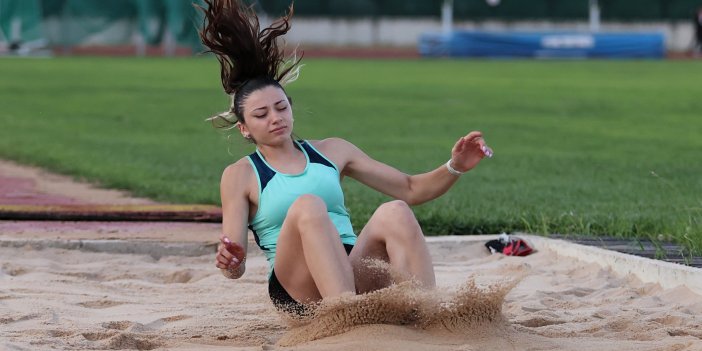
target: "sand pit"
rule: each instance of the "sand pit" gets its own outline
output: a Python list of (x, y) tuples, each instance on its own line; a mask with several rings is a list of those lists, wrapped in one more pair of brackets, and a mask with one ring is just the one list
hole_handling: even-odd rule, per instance
[[(665, 289), (655, 283), (644, 283), (632, 275), (617, 275), (608, 267), (559, 256), (546, 248), (528, 257), (491, 256), (484, 249), (481, 241), (431, 242), (439, 289), (428, 294), (416, 291), (409, 285), (398, 286), (370, 297), (344, 301), (346, 308), (328, 307), (326, 315), (311, 324), (292, 327), (273, 310), (267, 296), (265, 258), (252, 248), (246, 276), (238, 281), (224, 279), (213, 265), (213, 256), (161, 256), (90, 252), (50, 248), (0, 247), (0, 350), (80, 349), (263, 350), (283, 349), (312, 350), (702, 350), (702, 296), (683, 286)], [(354, 325), (353, 320), (370, 323), (381, 318), (388, 324)], [(310, 341), (314, 332), (325, 337)], [(515, 279), (520, 281), (514, 288), (508, 285)]]
[[(482, 245), (489, 237), (429, 238), (436, 271), (438, 289), (424, 292), (406, 282), (367, 296), (345, 298), (323, 306), (313, 320), (290, 321), (275, 312), (267, 296), (265, 259), (251, 242), (247, 274), (237, 281), (225, 279), (213, 265), (213, 251), (220, 228), (220, 224), (124, 222), (80, 222), (0, 221), (0, 350), (42, 350), (55, 349), (88, 350), (120, 349), (219, 350), (552, 350), (598, 351), (613, 350), (702, 350), (702, 270), (665, 267), (651, 260), (599, 254), (595, 248), (562, 247), (556, 241), (540, 242), (540, 251), (526, 258), (489, 255)], [(130, 198), (126, 193), (99, 189), (36, 169), (0, 160), (0, 204), (20, 205), (89, 204), (152, 204), (151, 200)]]

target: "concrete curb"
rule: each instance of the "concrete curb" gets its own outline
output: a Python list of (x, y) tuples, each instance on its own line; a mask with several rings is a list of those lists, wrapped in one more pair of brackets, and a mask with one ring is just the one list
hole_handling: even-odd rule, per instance
[(573, 258), (588, 263), (595, 263), (622, 276), (633, 275), (645, 283), (659, 283), (663, 289), (668, 289), (683, 286), (688, 288), (697, 294), (702, 295), (702, 269), (688, 266), (631, 255), (599, 248), (571, 243), (566, 241), (529, 235), (519, 235), (530, 241), (539, 249), (551, 251), (560, 256)]
[[(618, 252), (595, 247), (582, 245), (562, 240), (524, 234), (515, 234), (520, 238), (526, 239), (537, 250), (547, 250), (559, 256), (571, 258), (587, 263), (593, 263), (609, 269), (621, 276), (632, 275), (645, 283), (659, 283), (663, 289), (667, 289), (684, 286), (697, 294), (702, 295), (702, 269)], [(427, 242), (431, 250), (432, 246), (454, 247), (461, 243), (487, 242), (498, 237), (497, 235), (480, 235), (478, 236), (460, 236), (428, 237)]]
[(115, 253), (124, 254), (136, 254), (149, 255), (156, 259), (165, 256), (175, 255), (178, 256), (198, 256), (212, 254), (216, 252), (217, 243), (179, 242), (174, 242), (123, 240), (58, 240), (36, 239), (0, 239), (0, 247), (18, 248), (29, 247), (36, 250), (40, 250), (48, 248), (54, 248), (95, 252)]
[(221, 208), (209, 205), (178, 205), (158, 204), (124, 205), (78, 204), (34, 205), (10, 205), (0, 204), (0, 220), (30, 220), (35, 221), (39, 220), (58, 221), (153, 221), (180, 222), (204, 222), (221, 223), (222, 217)]

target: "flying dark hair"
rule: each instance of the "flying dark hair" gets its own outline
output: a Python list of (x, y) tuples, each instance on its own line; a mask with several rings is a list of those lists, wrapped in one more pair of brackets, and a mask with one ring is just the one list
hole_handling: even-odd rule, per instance
[(199, 34), (203, 44), (208, 48), (207, 52), (215, 54), (220, 64), (222, 85), (225, 92), (232, 98), (230, 110), (209, 118), (217, 128), (231, 128), (238, 122), (244, 123), (242, 107), (244, 100), (254, 91), (273, 85), (281, 88), (298, 77), (301, 57), (297, 58), (295, 54), (287, 60), (284, 51), (279, 48), (277, 39), (290, 31), (290, 20), (293, 14), (292, 4), (287, 13), (268, 27), (261, 30), (259, 21), (252, 7), (244, 5), (238, 0), (204, 0), (206, 8), (196, 5), (204, 14), (203, 27)]

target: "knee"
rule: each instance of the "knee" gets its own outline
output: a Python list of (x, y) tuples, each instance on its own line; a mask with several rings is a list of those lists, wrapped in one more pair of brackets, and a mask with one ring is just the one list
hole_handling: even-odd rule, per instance
[(318, 196), (310, 194), (305, 194), (298, 197), (293, 203), (288, 210), (287, 217), (294, 218), (298, 220), (302, 220), (320, 217), (327, 217), (327, 208), (325, 202)]
[(395, 200), (393, 201), (387, 202), (379, 206), (376, 212), (385, 219), (392, 221), (393, 223), (397, 223), (399, 221), (404, 222), (408, 220), (411, 222), (417, 222), (411, 209), (407, 203), (401, 200)]
[(311, 194), (303, 194), (296, 199), (292, 204), (289, 210), (294, 212), (299, 211), (316, 210), (321, 209), (326, 211), (326, 205), (322, 199), (318, 196)]
[(392, 235), (401, 239), (413, 239), (418, 236), (422, 236), (421, 229), (416, 219), (412, 210), (406, 202), (399, 200), (392, 201), (383, 204), (377, 209), (377, 214), (383, 223), (383, 227), (388, 229), (387, 232)]

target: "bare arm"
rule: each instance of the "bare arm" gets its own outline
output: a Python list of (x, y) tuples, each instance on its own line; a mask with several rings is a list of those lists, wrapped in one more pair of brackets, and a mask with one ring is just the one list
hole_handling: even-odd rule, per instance
[(216, 266), (221, 269), (223, 274), (229, 278), (236, 279), (242, 276), (245, 271), (245, 261), (247, 250), (247, 226), (249, 209), (248, 186), (252, 170), (247, 161), (242, 159), (226, 168), (222, 176), (220, 187), (223, 222), (222, 220), (223, 230), (218, 249)]
[[(418, 205), (434, 199), (442, 195), (456, 182), (459, 177), (450, 173), (445, 165), (440, 166), (432, 171), (416, 175), (408, 175), (392, 167), (371, 158), (354, 145), (341, 139), (333, 139), (336, 155), (346, 155), (341, 158), (345, 161), (342, 173), (351, 177), (370, 187), (394, 198), (402, 200), (411, 205)], [(457, 141), (452, 150), (452, 167), (458, 171), (465, 172), (476, 166), (485, 155), (481, 149), (485, 145), (480, 132), (472, 132)]]

